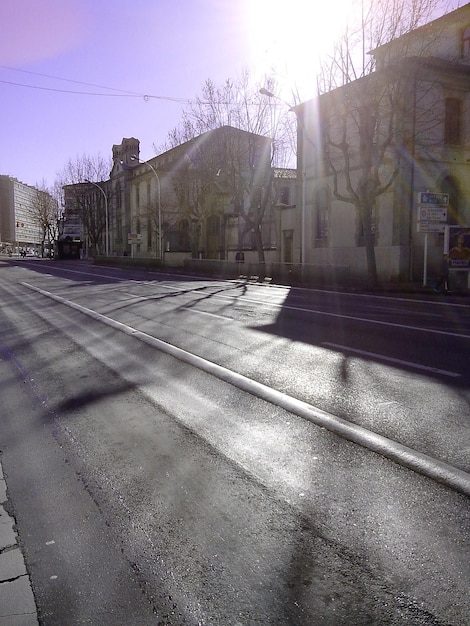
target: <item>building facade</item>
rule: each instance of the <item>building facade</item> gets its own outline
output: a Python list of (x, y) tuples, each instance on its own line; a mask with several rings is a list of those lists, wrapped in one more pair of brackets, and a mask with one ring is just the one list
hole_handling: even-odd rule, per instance
[(33, 187), (23, 183), (14, 178), (4, 175), (0, 175), (0, 246), (3, 251), (17, 252), (21, 249), (38, 250), (45, 240), (44, 231), (41, 222), (41, 215), (44, 208), (53, 206), (57, 204), (50, 195)]
[(181, 144), (145, 162), (141, 161), (139, 140), (125, 137), (120, 144), (113, 146), (113, 165), (110, 178), (106, 183), (109, 200), (109, 227), (110, 253), (114, 255), (129, 255), (137, 257), (153, 257), (174, 265), (181, 264), (185, 258), (234, 260), (237, 253), (244, 250), (258, 256), (276, 248), (277, 234), (275, 203), (276, 186), (271, 165), (271, 139), (224, 125)]
[(298, 125), (298, 187), (299, 209), (303, 228), (295, 232), (294, 247), (300, 250), (305, 264), (348, 265), (353, 273), (363, 277), (375, 261), (378, 278), (386, 280), (420, 279), (423, 275), (425, 262), (431, 268), (442, 254), (444, 243), (443, 223), (428, 232), (420, 220), (420, 199), (424, 191), (443, 195), (447, 200), (445, 223), (466, 229), (470, 224), (470, 3), (373, 51), (376, 69), (373, 73), (322, 95), (297, 107)]
[(98, 182), (86, 181), (64, 186), (65, 212), (63, 239), (83, 241), (82, 254), (87, 256), (106, 255), (160, 260), (167, 265), (182, 266), (186, 259), (198, 259), (234, 261), (242, 255), (249, 262), (279, 262), (283, 259), (294, 259), (292, 242), (295, 223), (296, 170), (271, 167), (272, 150), (271, 139), (224, 125), (174, 147), (146, 161), (140, 159), (140, 141), (135, 138), (125, 138), (112, 148), (113, 164), (108, 180)]

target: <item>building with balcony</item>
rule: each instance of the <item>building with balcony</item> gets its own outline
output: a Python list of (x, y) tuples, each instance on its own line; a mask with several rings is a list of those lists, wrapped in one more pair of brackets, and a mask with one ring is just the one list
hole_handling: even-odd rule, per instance
[(46, 193), (6, 175), (0, 175), (0, 243), (2, 250), (17, 251), (21, 249), (30, 249), (37, 250), (44, 243), (45, 237), (41, 222), (41, 215), (43, 208), (56, 204), (52, 197)]

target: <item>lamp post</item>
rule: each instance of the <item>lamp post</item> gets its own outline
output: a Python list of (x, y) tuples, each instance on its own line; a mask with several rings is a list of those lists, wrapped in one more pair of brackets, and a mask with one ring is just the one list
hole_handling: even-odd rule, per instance
[(108, 211), (108, 199), (106, 194), (100, 185), (89, 180), (85, 178), (85, 182), (94, 186), (98, 188), (104, 197), (105, 203), (105, 217), (106, 221), (105, 232), (105, 252), (106, 256), (109, 256), (109, 248), (108, 244), (109, 240), (109, 234)]
[(157, 188), (158, 210), (158, 258), (161, 262), (162, 258), (162, 237), (161, 204), (161, 192), (160, 179), (155, 168), (147, 161), (143, 161), (139, 159), (136, 155), (131, 155), (130, 159), (133, 161), (136, 161), (141, 164), (147, 165), (152, 171), (156, 178), (157, 182)]
[[(305, 148), (304, 150), (305, 143), (302, 137), (301, 172), (301, 250), (300, 259), (302, 267), (302, 271), (305, 264), (306, 250), (306, 217), (305, 194), (305, 180), (306, 176), (305, 169)], [(289, 111), (294, 111), (294, 107), (293, 107), (270, 91), (264, 87), (259, 90), (260, 94), (278, 100), (289, 107)], [(305, 126), (302, 120), (301, 127), (305, 132)], [(299, 124), (299, 116), (297, 116), (297, 121)]]

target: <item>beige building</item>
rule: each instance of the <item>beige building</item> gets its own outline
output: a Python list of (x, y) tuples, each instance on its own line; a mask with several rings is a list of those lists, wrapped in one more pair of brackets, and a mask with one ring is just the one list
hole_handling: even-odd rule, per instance
[(242, 251), (253, 258), (276, 249), (276, 186), (271, 165), (271, 139), (225, 126), (204, 133), (145, 162), (140, 160), (139, 141), (134, 138), (123, 139), (120, 145), (113, 146), (113, 166), (107, 186), (109, 193), (109, 228), (112, 254), (163, 259), (167, 264), (180, 265), (187, 258), (234, 260), (237, 254)]
[(377, 71), (298, 106), (298, 199), (300, 228), (294, 231), (294, 252), (308, 265), (349, 265), (353, 275), (366, 276), (374, 260), (379, 280), (418, 279), (423, 276), (425, 243), (430, 274), (444, 247), (443, 224), (426, 226), (420, 218), (426, 213), (420, 212), (423, 192), (434, 192), (436, 203), (445, 203), (446, 223), (464, 227), (470, 225), (470, 3), (372, 52)]

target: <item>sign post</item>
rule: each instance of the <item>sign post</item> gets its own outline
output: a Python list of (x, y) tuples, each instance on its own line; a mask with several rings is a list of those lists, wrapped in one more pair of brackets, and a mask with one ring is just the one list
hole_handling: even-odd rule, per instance
[(428, 233), (444, 233), (447, 220), (447, 209), (449, 202), (449, 194), (445, 193), (434, 193), (426, 191), (427, 192), (418, 192), (418, 217), (417, 228), (418, 232), (424, 233), (424, 248), (423, 271), (423, 286), (427, 285), (427, 267), (428, 245)]
[(135, 245), (141, 243), (142, 241), (142, 234), (133, 232), (129, 232), (128, 235), (128, 242), (131, 246), (131, 258), (134, 258), (134, 255)]

